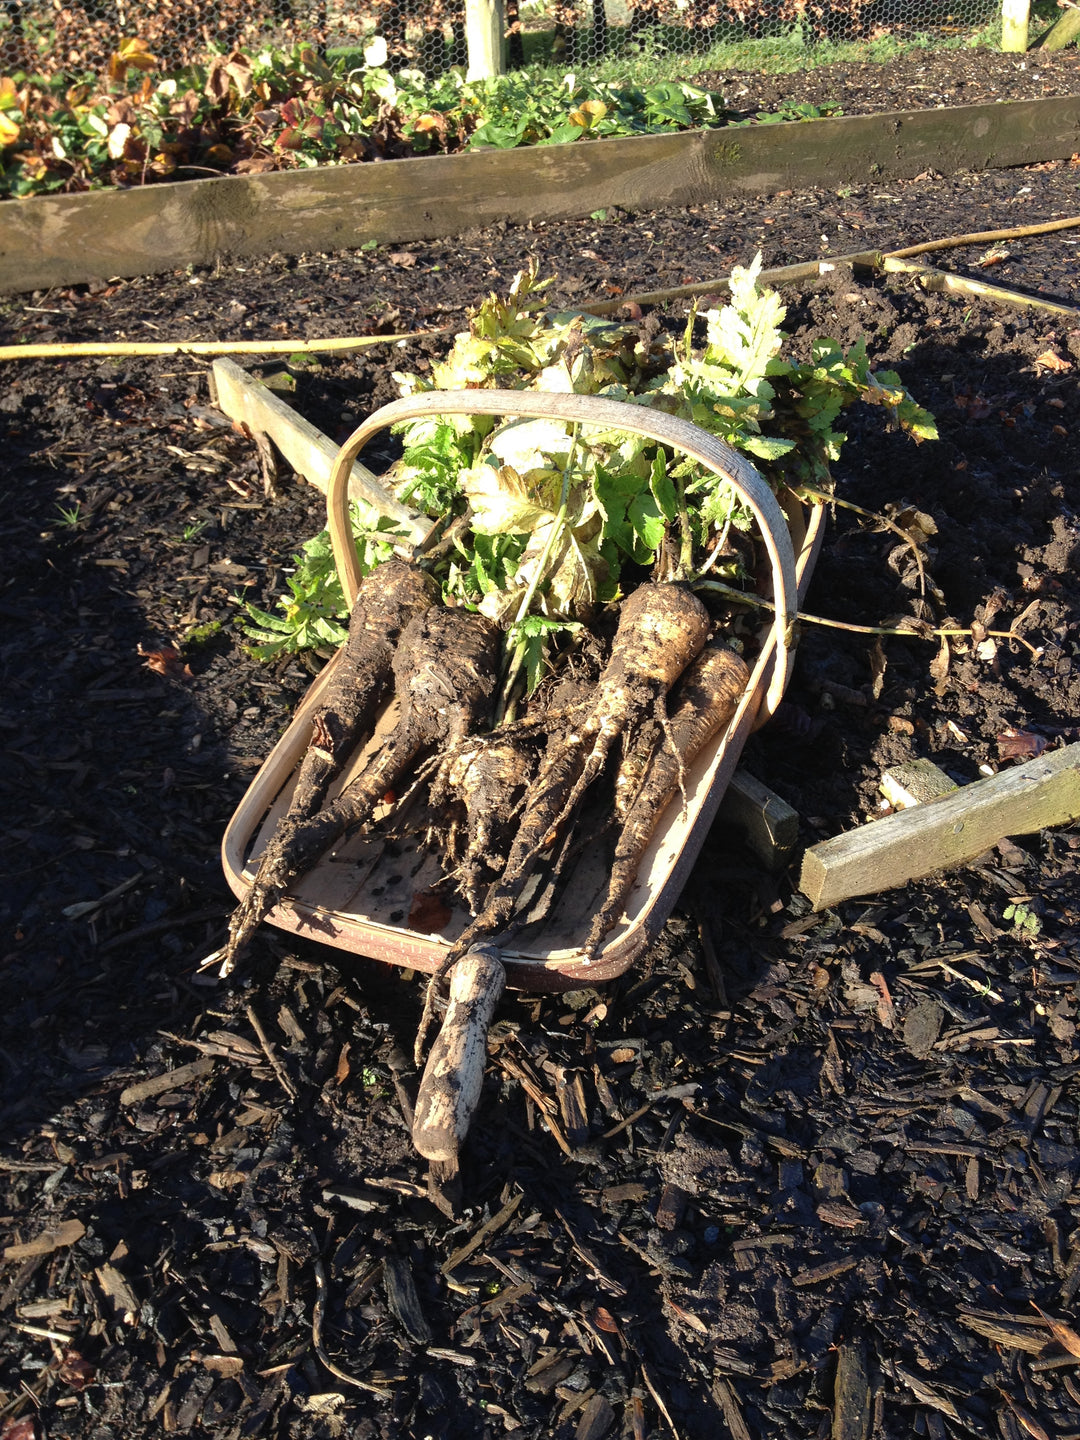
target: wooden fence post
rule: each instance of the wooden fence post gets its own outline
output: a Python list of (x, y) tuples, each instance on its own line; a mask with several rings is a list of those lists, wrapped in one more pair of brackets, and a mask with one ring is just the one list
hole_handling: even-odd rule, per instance
[(485, 79), (505, 72), (505, 49), (503, 0), (465, 0), (465, 24), (468, 61), (467, 80)]
[(1070, 8), (1062, 11), (1060, 16), (1048, 31), (1044, 32), (1036, 43), (1039, 49), (1052, 52), (1063, 49), (1080, 40), (1080, 9)]
[(1005, 52), (1025, 52), (1028, 47), (1028, 32), (1030, 13), (1030, 0), (1002, 0), (1002, 28), (1001, 49)]

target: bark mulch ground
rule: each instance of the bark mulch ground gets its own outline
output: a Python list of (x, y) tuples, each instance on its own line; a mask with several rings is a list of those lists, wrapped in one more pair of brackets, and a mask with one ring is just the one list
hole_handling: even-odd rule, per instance
[[(224, 824), (312, 676), (301, 660), (262, 666), (245, 654), (239, 601), (274, 602), (298, 544), (322, 527), (321, 497), (289, 477), (267, 498), (251, 444), (209, 406), (205, 363), (182, 357), (10, 365), (0, 391), (5, 461), (0, 659), (3, 956), (0, 1340), (0, 1436), (105, 1440), (154, 1435), (691, 1437), (1080, 1436), (1080, 1208), (1077, 828), (1005, 840), (965, 869), (813, 915), (789, 873), (767, 875), (735, 836), (715, 831), (667, 930), (645, 961), (603, 991), (503, 1000), (456, 1216), (435, 1206), (408, 1137), (420, 985), (404, 975), (264, 929), (234, 983), (196, 975), (231, 907), (216, 854)], [(937, 525), (928, 553), (937, 617), (1018, 632), (1034, 646), (938, 647), (806, 627), (785, 711), (748, 748), (746, 766), (799, 809), (805, 845), (853, 826), (877, 810), (883, 765), (927, 755), (960, 781), (1080, 737), (1079, 328), (1067, 321), (840, 270), (787, 296), (796, 341), (862, 336), (939, 418), (941, 440), (918, 447), (882, 431), (876, 413), (856, 418), (836, 474), (840, 494), (874, 510), (914, 507)], [(1070, 215), (1080, 209), (1080, 167), (1061, 164), (882, 184), (470, 235), (458, 240), (261, 262), (18, 297), (3, 304), (4, 330), (27, 339), (309, 337), (448, 324), (532, 257), (558, 275), (557, 304), (711, 278), (762, 248), (768, 265)], [(905, 554), (889, 533), (838, 512), (807, 603), (810, 611), (873, 626), (918, 604)], [(391, 371), (425, 364), (442, 340), (294, 366), (296, 407), (336, 439), (396, 390)], [(943, 265), (1079, 305), (1078, 231), (1013, 243), (988, 272), (977, 248), (947, 253)], [(1032, 74), (988, 56), (985, 85)], [(927, 80), (949, 101), (951, 55)]]

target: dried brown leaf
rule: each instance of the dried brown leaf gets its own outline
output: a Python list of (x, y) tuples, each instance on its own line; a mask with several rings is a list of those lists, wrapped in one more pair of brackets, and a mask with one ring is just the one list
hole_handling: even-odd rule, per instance
[(1036, 1440), (1050, 1440), (1050, 1436), (1046, 1430), (1032, 1413), (1016, 1402), (1002, 1389), (998, 1387), (1000, 1393), (1005, 1401), (1008, 1408), (1019, 1425), (1024, 1430)]
[(998, 755), (1001, 760), (1027, 759), (1036, 758), (1047, 748), (1048, 742), (1046, 738), (1031, 732), (1019, 732), (1009, 728), (997, 737)]
[(12, 1418), (5, 1421), (0, 1429), (0, 1440), (36, 1440), (37, 1432), (34, 1417), (30, 1416), (19, 1419)]
[(149, 650), (140, 645), (137, 652), (144, 658), (145, 667), (168, 678), (189, 680), (194, 678), (189, 666), (183, 660), (176, 648), (166, 646), (158, 650)]
[(904, 531), (915, 545), (922, 546), (932, 537), (938, 533), (937, 524), (929, 514), (910, 506), (890, 517), (899, 528)]
[(698, 1316), (680, 1307), (669, 1297), (666, 1303), (678, 1318), (699, 1334), (708, 1335), (708, 1328)]
[(951, 656), (951, 652), (948, 637), (942, 636), (939, 651), (934, 660), (929, 663), (929, 672), (935, 683), (935, 693), (939, 696), (943, 694), (947, 686)]
[(870, 982), (878, 992), (877, 1013), (879, 1021), (885, 1028), (892, 1029), (895, 1024), (895, 1007), (885, 977), (881, 972), (873, 972), (870, 976)]
[(885, 674), (887, 666), (887, 659), (881, 637), (877, 636), (870, 651), (871, 677), (871, 690), (874, 701), (880, 699), (883, 687)]
[(426, 934), (438, 934), (443, 932), (452, 919), (452, 912), (442, 896), (430, 890), (421, 890), (413, 896), (408, 918), (408, 925), (410, 929)]
[(96, 1368), (76, 1349), (70, 1348), (64, 1352), (58, 1370), (59, 1377), (62, 1381), (76, 1391), (82, 1391), (95, 1381), (97, 1373)]
[(1048, 1315), (1032, 1302), (1033, 1306), (1049, 1328), (1054, 1337), (1062, 1347), (1075, 1357), (1080, 1358), (1080, 1335), (1068, 1325)]
[(1048, 349), (1036, 357), (1034, 364), (1036, 369), (1042, 369), (1057, 372), (1066, 372), (1072, 369), (1071, 361), (1066, 360), (1055, 352)]

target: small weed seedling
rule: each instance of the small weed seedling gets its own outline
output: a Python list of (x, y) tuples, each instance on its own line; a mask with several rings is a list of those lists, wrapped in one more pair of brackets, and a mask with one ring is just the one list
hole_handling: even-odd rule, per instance
[(1041, 929), (1041, 920), (1038, 914), (1022, 902), (1017, 901), (1007, 905), (1003, 912), (1003, 920), (1011, 921), (1015, 932), (1032, 939), (1039, 934)]
[(79, 502), (69, 507), (57, 506), (57, 519), (52, 523), (60, 528), (73, 530), (79, 527), (85, 518), (81, 511)]

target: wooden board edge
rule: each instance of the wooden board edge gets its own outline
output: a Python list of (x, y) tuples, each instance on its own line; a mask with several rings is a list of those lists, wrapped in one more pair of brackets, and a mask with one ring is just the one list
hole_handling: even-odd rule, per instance
[(818, 911), (844, 900), (889, 889), (971, 861), (1004, 837), (1031, 834), (1080, 819), (1080, 746), (1080, 741), (922, 804), (863, 825), (812, 847), (804, 853), (799, 887)]
[(604, 205), (647, 211), (739, 194), (767, 194), (783, 189), (910, 177), (930, 168), (943, 174), (1067, 158), (1080, 150), (1080, 95), (1044, 99), (608, 140), (507, 151), (490, 151), (273, 173), (0, 202), (0, 293), (11, 293), (270, 254), (344, 250), (372, 241), (397, 243), (455, 235), (502, 220), (518, 223), (581, 217)]
[[(339, 447), (258, 379), (231, 360), (224, 358), (214, 361), (209, 371), (213, 404), (232, 420), (269, 437), (295, 472), (325, 495)], [(422, 542), (430, 528), (430, 522), (398, 501), (382, 484), (375, 475), (358, 461), (354, 461), (349, 486), (350, 499), (364, 501), (379, 513), (396, 521), (415, 543)]]

